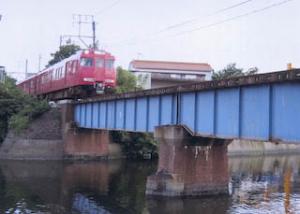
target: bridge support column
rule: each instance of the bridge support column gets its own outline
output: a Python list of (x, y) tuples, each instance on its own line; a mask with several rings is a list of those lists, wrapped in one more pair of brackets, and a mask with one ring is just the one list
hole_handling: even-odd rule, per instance
[(64, 158), (69, 159), (104, 159), (108, 158), (109, 154), (109, 144), (111, 140), (109, 131), (105, 130), (100, 130), (77, 128), (73, 118), (74, 112), (73, 114), (74, 109), (72, 103), (67, 103), (61, 105), (63, 129), (64, 143)]
[(209, 195), (228, 194), (228, 184), (229, 180), (228, 167), (227, 148), (228, 142), (223, 140), (215, 140), (192, 137), (189, 134), (182, 126), (163, 126), (155, 128), (155, 137), (159, 142), (159, 160), (157, 173), (147, 178), (146, 195), (151, 196), (183, 197), (192, 196), (200, 196)]

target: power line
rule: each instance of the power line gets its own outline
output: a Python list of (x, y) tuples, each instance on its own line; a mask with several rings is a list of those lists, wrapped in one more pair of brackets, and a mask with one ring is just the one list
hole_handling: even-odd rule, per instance
[[(180, 32), (175, 34), (163, 37), (162, 39), (166, 39), (167, 38), (180, 36), (184, 34), (191, 33), (197, 31), (202, 30), (216, 26), (229, 22), (242, 18), (268, 10), (273, 8), (278, 7), (285, 4), (290, 2), (294, 0), (285, 0), (283, 1), (277, 2), (259, 9), (256, 9), (246, 13), (239, 15), (231, 17), (230, 18), (219, 21), (209, 24), (205, 25), (189, 30)], [(144, 43), (146, 41), (152, 40), (153, 41), (157, 40), (154, 38), (152, 39), (144, 39)], [(132, 41), (131, 44), (135, 42), (133, 41)], [(137, 43), (136, 41), (135, 43)]]
[(249, 12), (236, 16), (223, 20), (213, 23), (206, 25), (201, 26), (197, 28), (186, 31), (183, 31), (178, 33), (172, 36), (176, 36), (180, 35), (197, 31), (204, 29), (209, 28), (226, 23), (234, 20), (248, 16), (262, 12), (272, 8), (280, 6), (289, 2), (294, 1), (292, 0), (286, 0), (278, 2), (277, 2), (259, 9), (253, 10)]
[[(241, 6), (248, 3), (252, 2), (254, 0), (245, 0), (236, 4), (231, 5), (227, 7), (217, 10), (214, 12), (206, 16), (202, 17), (197, 17), (190, 19), (184, 21), (177, 24), (175, 24), (168, 26), (163, 29), (150, 34), (144, 36), (153, 36), (157, 34), (160, 34), (165, 32), (182, 26), (190, 23), (194, 22), (200, 18), (202, 18), (214, 16), (225, 12)], [(115, 42), (118, 43), (129, 42), (133, 39), (126, 39), (128, 40), (123, 40), (119, 42)]]
[(111, 9), (117, 5), (121, 2), (121, 0), (117, 0), (115, 1), (111, 4), (105, 8), (98, 12), (93, 15), (97, 16), (100, 15), (106, 12)]
[[(233, 9), (244, 5), (253, 1), (254, 0), (247, 0), (224, 8), (216, 11), (204, 17), (210, 17)], [(184, 25), (195, 22), (196, 21), (200, 18), (205, 18), (201, 16), (202, 17), (197, 17), (190, 19), (184, 21), (177, 24), (171, 25), (159, 31), (159, 33), (161, 33), (172, 29), (177, 28)]]

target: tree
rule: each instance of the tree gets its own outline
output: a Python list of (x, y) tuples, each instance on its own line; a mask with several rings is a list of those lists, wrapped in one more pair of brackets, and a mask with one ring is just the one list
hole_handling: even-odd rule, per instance
[(234, 77), (244, 76), (256, 74), (258, 72), (258, 68), (256, 67), (251, 68), (249, 69), (245, 72), (244, 73), (242, 68), (238, 68), (236, 67), (236, 63), (230, 63), (223, 69), (219, 71), (215, 72), (213, 72), (212, 78), (213, 80), (217, 80), (226, 79)]
[(117, 66), (117, 85), (116, 92), (118, 93), (122, 93), (126, 92), (133, 91), (136, 89), (137, 80), (135, 75), (119, 66), (118, 68)]
[(79, 50), (80, 50), (80, 46), (73, 44), (68, 44), (60, 47), (59, 50), (54, 53), (53, 53), (50, 55), (54, 58), (48, 62), (47, 68), (48, 67), (58, 62), (59, 62), (64, 59), (69, 57), (70, 56), (74, 54)]
[(4, 139), (9, 127), (13, 128), (14, 130), (18, 132), (22, 129), (26, 128), (30, 121), (49, 109), (48, 103), (45, 101), (40, 101), (33, 97), (27, 95), (17, 88), (15, 80), (11, 78), (7, 77), (5, 82), (0, 84), (0, 144)]

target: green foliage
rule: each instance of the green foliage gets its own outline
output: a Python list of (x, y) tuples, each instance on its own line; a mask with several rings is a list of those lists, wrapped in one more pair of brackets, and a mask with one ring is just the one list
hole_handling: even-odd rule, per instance
[(9, 126), (19, 132), (21, 130), (27, 127), (29, 122), (41, 114), (49, 109), (48, 103), (45, 101), (40, 101), (28, 95), (27, 95), (17, 88), (15, 80), (8, 77), (4, 83), (0, 83), (0, 140), (0, 144), (4, 139), (8, 130)]
[(152, 157), (157, 157), (157, 142), (156, 142), (151, 134), (139, 133), (125, 132), (121, 132), (117, 131), (112, 133), (113, 141), (118, 143), (122, 146), (123, 150), (123, 151), (128, 158), (142, 158), (146, 154), (151, 154)]
[(43, 113), (49, 110), (50, 107), (46, 101), (40, 101), (33, 99), (27, 101), (29, 102), (17, 113), (12, 116), (9, 122), (9, 128), (10, 128), (14, 129), (16, 133), (21, 133), (19, 132), (27, 128), (29, 124), (29, 122), (41, 115)]
[(258, 72), (258, 68), (256, 67), (255, 67), (248, 69), (249, 70), (245, 72), (244, 73), (242, 68), (238, 68), (236, 67), (236, 63), (233, 63), (229, 64), (223, 69), (219, 71), (215, 72), (213, 72), (212, 79), (214, 80), (218, 80), (231, 78), (235, 77), (251, 75), (255, 74)]
[(29, 118), (25, 116), (21, 116), (17, 114), (18, 115), (13, 115), (10, 120), (9, 126), (14, 129), (16, 133), (20, 133), (20, 131), (25, 129), (28, 128), (29, 120)]
[(64, 59), (67, 58), (72, 55), (76, 53), (81, 48), (77, 45), (72, 44), (68, 44), (60, 47), (59, 50), (54, 53), (53, 53), (50, 55), (54, 58), (48, 62), (47, 68), (48, 67), (58, 62), (59, 62)]
[(126, 70), (121, 67), (117, 67), (117, 85), (116, 92), (118, 93), (122, 93), (136, 90), (138, 88), (136, 87), (137, 81), (136, 76), (127, 70)]

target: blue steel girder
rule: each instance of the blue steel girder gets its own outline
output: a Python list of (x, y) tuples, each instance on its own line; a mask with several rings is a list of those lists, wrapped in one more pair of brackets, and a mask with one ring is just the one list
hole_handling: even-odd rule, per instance
[(129, 131), (138, 132), (153, 132), (155, 126), (166, 125), (182, 125), (188, 128), (193, 135), (207, 137), (231, 139), (247, 139), (264, 141), (300, 143), (300, 98), (299, 94), (300, 90), (300, 70), (294, 70), (267, 74), (263, 74), (252, 76), (220, 81), (212, 81), (175, 87), (135, 92), (118, 95), (107, 95), (94, 100), (87, 100), (83, 102), (79, 102), (75, 104), (75, 120), (79, 127), (86, 128)]

